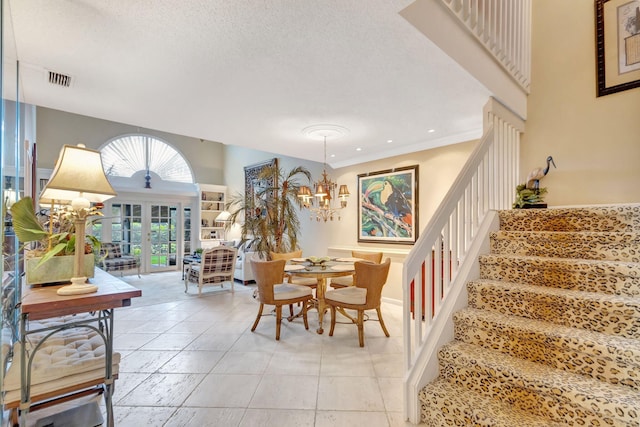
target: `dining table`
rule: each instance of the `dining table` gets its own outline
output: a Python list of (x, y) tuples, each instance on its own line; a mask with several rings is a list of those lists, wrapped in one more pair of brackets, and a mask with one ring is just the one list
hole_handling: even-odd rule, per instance
[(362, 260), (357, 258), (330, 258), (322, 262), (313, 262), (306, 258), (293, 258), (286, 263), (285, 268), (285, 272), (292, 275), (309, 278), (314, 278), (317, 280), (316, 297), (312, 300), (313, 306), (309, 308), (315, 308), (318, 313), (318, 329), (315, 331), (319, 334), (323, 334), (323, 317), (328, 305), (325, 302), (325, 295), (327, 284), (327, 279), (344, 276), (352, 275), (355, 273), (354, 262)]

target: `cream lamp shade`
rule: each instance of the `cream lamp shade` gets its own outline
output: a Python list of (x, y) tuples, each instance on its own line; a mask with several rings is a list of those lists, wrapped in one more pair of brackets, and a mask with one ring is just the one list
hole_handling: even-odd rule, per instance
[(40, 204), (49, 204), (53, 201), (58, 202), (70, 202), (79, 197), (95, 203), (100, 203), (117, 195), (108, 180), (103, 168), (100, 152), (80, 146), (64, 145), (50, 179), (45, 186), (40, 197)]

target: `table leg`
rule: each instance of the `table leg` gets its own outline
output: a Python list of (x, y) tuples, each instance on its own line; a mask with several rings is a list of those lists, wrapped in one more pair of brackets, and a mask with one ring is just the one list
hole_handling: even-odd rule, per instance
[(319, 327), (316, 332), (319, 334), (323, 334), (324, 330), (323, 329), (323, 320), (324, 312), (326, 308), (325, 300), (324, 300), (326, 288), (326, 278), (318, 278), (317, 281), (316, 295), (317, 301), (318, 319)]

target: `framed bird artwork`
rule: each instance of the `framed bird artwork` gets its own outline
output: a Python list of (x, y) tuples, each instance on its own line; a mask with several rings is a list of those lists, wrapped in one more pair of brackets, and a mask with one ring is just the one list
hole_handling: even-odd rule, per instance
[(358, 175), (359, 213), (358, 242), (371, 242), (409, 244), (414, 244), (418, 236), (418, 165), (413, 165), (393, 169), (362, 174)]

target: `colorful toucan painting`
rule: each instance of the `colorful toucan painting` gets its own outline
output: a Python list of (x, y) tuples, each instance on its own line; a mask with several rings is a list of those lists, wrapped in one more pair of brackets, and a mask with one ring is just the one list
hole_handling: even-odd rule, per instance
[(402, 242), (413, 243), (416, 238), (415, 210), (417, 199), (417, 165), (395, 171), (363, 175), (359, 175), (360, 209), (360, 224), (359, 241), (374, 240), (387, 240), (391, 242)]

